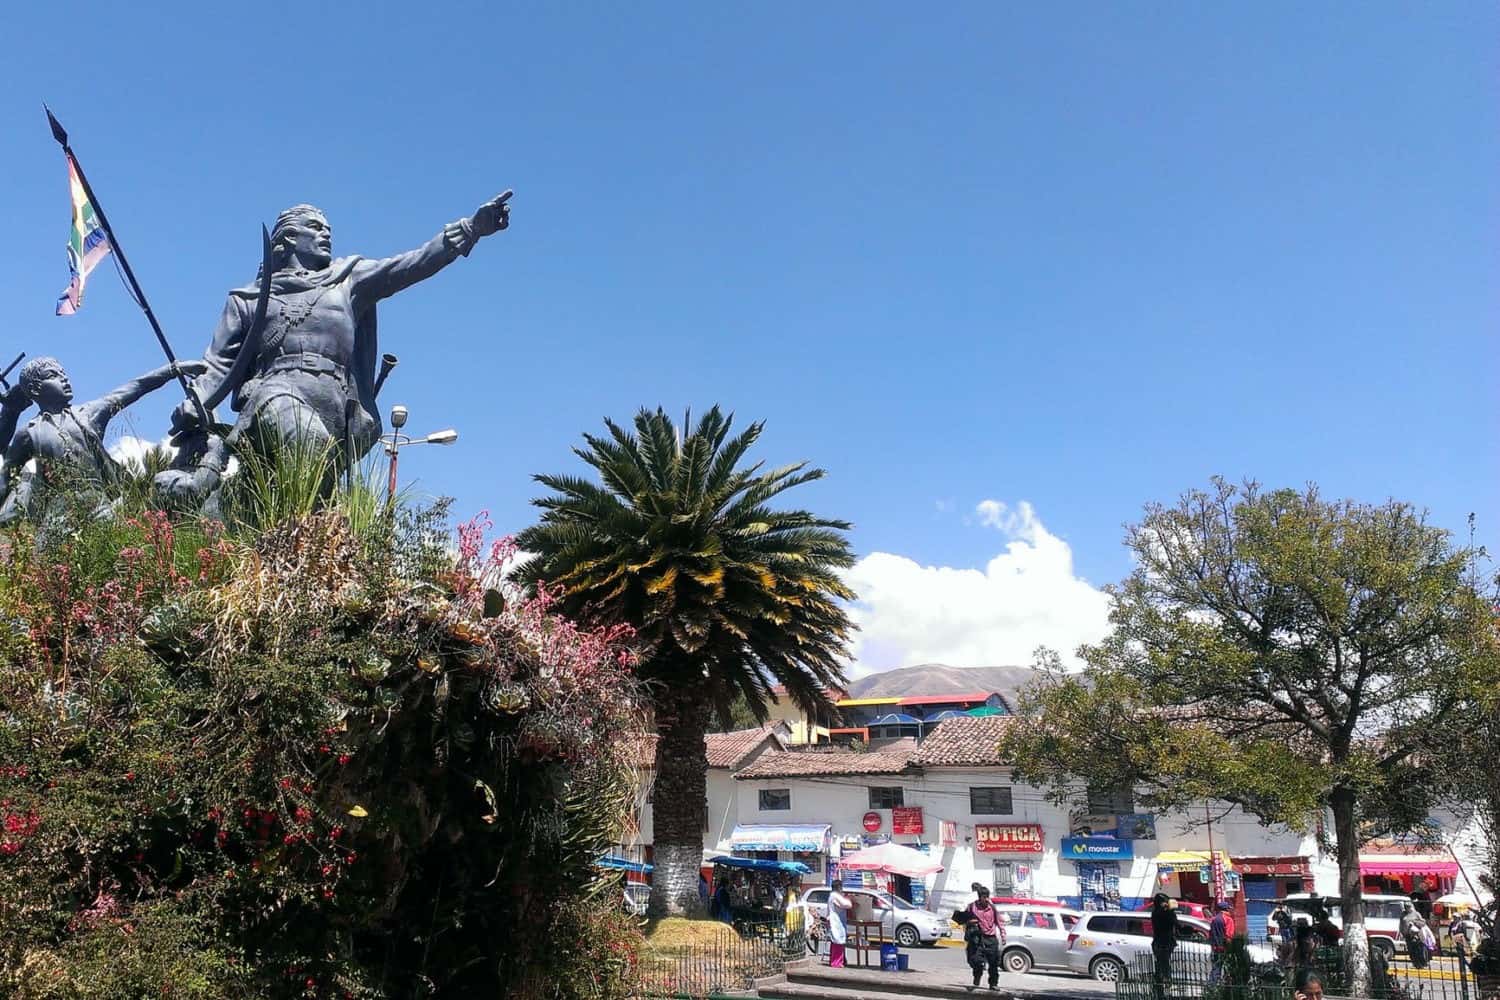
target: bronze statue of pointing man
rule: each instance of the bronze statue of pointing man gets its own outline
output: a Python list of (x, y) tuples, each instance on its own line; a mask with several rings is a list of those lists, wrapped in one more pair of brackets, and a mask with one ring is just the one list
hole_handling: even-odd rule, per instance
[[(272, 272), (266, 320), (258, 327), (252, 322), (260, 282), (231, 291), (204, 359), (208, 369), (192, 386), (201, 399), (228, 397), (239, 416), (228, 443), (269, 452), (290, 439), (317, 447), (341, 444), (340, 455), (363, 456), (376, 443), (383, 428), (374, 397), (379, 355), (375, 308), (379, 301), (431, 276), (471, 250), (480, 240), (509, 226), (508, 191), (480, 207), (472, 217), (451, 223), (420, 248), (388, 258), (332, 257), (332, 231), (324, 214), (310, 205), (297, 205), (280, 213), (271, 235)], [(173, 412), (174, 433), (197, 431), (194, 407), (186, 401)]]

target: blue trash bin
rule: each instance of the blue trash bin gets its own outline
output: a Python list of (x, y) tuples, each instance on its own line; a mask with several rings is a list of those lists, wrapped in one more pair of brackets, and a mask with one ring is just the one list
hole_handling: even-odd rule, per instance
[(909, 956), (906, 954), (897, 954), (897, 971), (901, 972), (905, 972), (909, 971)]
[(899, 966), (899, 960), (900, 956), (896, 945), (887, 943), (881, 945), (880, 952), (882, 969), (885, 971), (897, 971)]

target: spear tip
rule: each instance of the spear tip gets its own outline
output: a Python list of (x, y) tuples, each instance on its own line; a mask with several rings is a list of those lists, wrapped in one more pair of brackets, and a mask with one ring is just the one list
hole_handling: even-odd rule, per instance
[(51, 129), (54, 138), (58, 143), (66, 148), (68, 144), (68, 136), (66, 131), (50, 110), (50, 109), (44, 102), (44, 110), (47, 116)]

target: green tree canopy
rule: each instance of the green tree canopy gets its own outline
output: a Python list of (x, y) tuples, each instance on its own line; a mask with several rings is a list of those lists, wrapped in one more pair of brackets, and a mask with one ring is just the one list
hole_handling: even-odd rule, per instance
[(642, 653), (640, 672), (653, 694), (658, 735), (653, 812), (656, 866), (652, 906), (679, 911), (694, 904), (704, 825), (706, 766), (703, 738), (711, 713), (730, 718), (735, 700), (763, 719), (773, 684), (784, 685), (792, 699), (810, 711), (826, 704), (825, 689), (843, 684), (842, 661), (852, 627), (841, 602), (853, 596), (838, 574), (853, 562), (844, 522), (770, 505), (781, 493), (821, 478), (824, 472), (800, 462), (763, 472), (761, 463), (742, 465), (764, 426), (758, 422), (731, 437), (732, 418), (714, 407), (685, 435), (661, 409), (637, 413), (633, 433), (607, 420), (607, 436), (587, 435), (574, 453), (597, 472), (600, 482), (561, 474), (535, 477), (553, 493), (533, 502), (543, 510), (540, 522), (517, 537), (521, 549), (537, 554), (519, 570), (518, 579), (534, 587), (555, 588), (562, 612), (588, 625), (627, 624), (635, 628)]
[(1459, 719), (1488, 661), (1478, 640), (1488, 609), (1464, 575), (1469, 554), (1410, 505), (1394, 501), (1376, 505), (1324, 500), (1316, 489), (1263, 491), (1253, 483), (1238, 487), (1216, 479), (1211, 490), (1187, 492), (1174, 506), (1152, 504), (1126, 539), (1138, 566), (1112, 593), (1112, 635), (1079, 651), (1087, 666), (1081, 674), (1054, 673), (1022, 700), (1021, 721), (1006, 738), (1021, 777), (1066, 796), (1080, 779), (1096, 786), (1132, 784), (1155, 809), (1182, 808), (1216, 800), (1237, 804), (1264, 819), (1307, 831), (1326, 808), (1332, 814), (1350, 973), (1357, 984), (1369, 981), (1357, 853), (1368, 838), (1421, 826), (1443, 792), (1425, 777), (1450, 721)]

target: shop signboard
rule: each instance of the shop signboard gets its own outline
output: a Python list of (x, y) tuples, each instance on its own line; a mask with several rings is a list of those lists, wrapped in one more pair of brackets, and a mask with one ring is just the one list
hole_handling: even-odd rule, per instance
[(1156, 840), (1155, 817), (1150, 814), (1122, 814), (1117, 818), (1116, 836), (1123, 839)]
[(872, 833), (878, 832), (881, 828), (883, 821), (880, 813), (872, 810), (864, 814), (863, 819), (863, 827), (867, 832)]
[(1030, 854), (1039, 854), (1044, 851), (1045, 843), (1040, 824), (976, 824), (976, 845), (979, 853)]
[(1091, 814), (1083, 812), (1072, 812), (1069, 819), (1069, 831), (1071, 836), (1078, 837), (1085, 837), (1097, 835), (1114, 835), (1118, 824), (1118, 817), (1113, 814)]
[(896, 807), (892, 809), (892, 832), (897, 835), (923, 835), (923, 811), (921, 806), (916, 807)]
[(1106, 837), (1064, 837), (1061, 842), (1061, 858), (1078, 861), (1117, 860), (1125, 860), (1134, 858), (1132, 841)]

